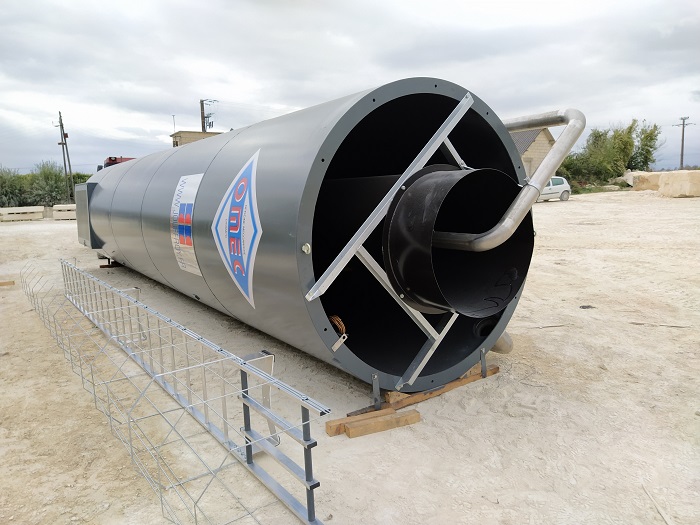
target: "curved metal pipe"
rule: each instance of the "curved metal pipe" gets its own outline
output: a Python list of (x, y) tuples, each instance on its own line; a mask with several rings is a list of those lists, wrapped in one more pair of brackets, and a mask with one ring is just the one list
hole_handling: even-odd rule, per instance
[(581, 111), (570, 108), (564, 110), (554, 111), (507, 120), (503, 122), (508, 131), (519, 131), (566, 124), (566, 127), (529, 181), (522, 189), (504, 215), (496, 225), (486, 232), (478, 234), (446, 232), (435, 232), (433, 238), (433, 246), (443, 248), (479, 252), (490, 250), (502, 244), (511, 237), (536, 201), (544, 187), (569, 153), (585, 128), (585, 117)]

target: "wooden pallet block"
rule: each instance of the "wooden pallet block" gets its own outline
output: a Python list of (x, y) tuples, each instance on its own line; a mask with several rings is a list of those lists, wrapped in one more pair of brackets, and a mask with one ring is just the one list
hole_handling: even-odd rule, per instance
[[(397, 392), (385, 392), (385, 401), (381, 405), (380, 409), (392, 408), (397, 410), (443, 394), (466, 384), (482, 379), (480, 364), (477, 364), (464, 375), (460, 378), (453, 381), (442, 386), (426, 391), (408, 394)], [(350, 417), (374, 412), (376, 408), (372, 405), (346, 414)], [(495, 365), (487, 365), (486, 378), (499, 372), (499, 367)]]
[(421, 418), (420, 414), (417, 410), (413, 409), (400, 413), (396, 413), (349, 422), (345, 424), (345, 433), (349, 438), (353, 438), (379, 432), (412, 424), (419, 422)]
[(373, 418), (394, 414), (396, 411), (392, 408), (389, 408), (369, 413), (327, 421), (325, 425), (326, 432), (330, 437), (339, 435), (345, 432), (346, 424), (357, 422)]

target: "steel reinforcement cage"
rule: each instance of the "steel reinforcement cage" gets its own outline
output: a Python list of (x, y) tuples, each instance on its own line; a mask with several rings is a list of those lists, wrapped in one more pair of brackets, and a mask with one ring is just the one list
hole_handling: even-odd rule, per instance
[[(314, 490), (321, 484), (314, 478), (311, 451), (318, 444), (311, 436), (311, 423), (331, 410), (260, 369), (272, 363), (273, 355), (242, 359), (165, 316), (127, 294), (66, 261), (61, 261), (62, 282), (48, 277), (36, 264), (28, 264), (21, 272), (22, 289), (93, 398), (96, 408), (106, 415), (113, 434), (123, 442), (135, 466), (159, 496), (164, 517), (176, 523), (229, 523), (248, 515), (258, 524), (273, 502), (258, 491), (254, 502), (241, 495), (241, 487), (246, 486), (246, 470), (257, 478), (303, 523), (321, 523), (315, 516)], [(303, 462), (299, 465), (291, 457), (302, 446)], [(275, 412), (270, 409), (271, 391), (277, 392)], [(284, 519), (277, 515), (269, 524)], [(284, 434), (292, 439), (279, 440)], [(275, 461), (261, 460), (263, 455)]]

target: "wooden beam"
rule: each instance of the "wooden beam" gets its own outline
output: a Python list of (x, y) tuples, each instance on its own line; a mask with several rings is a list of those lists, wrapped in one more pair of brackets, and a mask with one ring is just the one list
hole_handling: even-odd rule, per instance
[(345, 434), (350, 438), (352, 438), (396, 428), (419, 422), (421, 419), (420, 413), (414, 409), (400, 413), (396, 413), (348, 423), (345, 424)]
[[(384, 400), (391, 405), (415, 394), (407, 394), (402, 392), (392, 391), (385, 391), (384, 394)], [(459, 381), (468, 377), (481, 375), (481, 364), (477, 363), (464, 374), (459, 378), (454, 381)], [(491, 374), (487, 373), (487, 377)]]
[(346, 424), (365, 420), (386, 415), (394, 414), (396, 409), (390, 408), (380, 410), (343, 418), (327, 421), (325, 425), (326, 433), (331, 437), (339, 435), (345, 432)]
[[(430, 390), (409, 394), (402, 394), (398, 396), (392, 395), (388, 397), (394, 401), (388, 402), (383, 402), (380, 409), (391, 408), (397, 410), (443, 394), (459, 387), (483, 378), (480, 373), (472, 373), (473, 367), (469, 372), (462, 377), (447, 384)], [(370, 413), (375, 410), (373, 405), (348, 413), (348, 416), (352, 417), (361, 414)], [(486, 377), (489, 377), (499, 372), (499, 367), (495, 365), (488, 365)]]
[[(407, 397), (391, 403), (391, 408), (398, 409), (415, 404), (428, 399), (435, 397), (459, 387), (483, 378), (480, 374), (472, 374), (456, 380), (435, 389), (408, 395)], [(486, 378), (499, 372), (499, 367), (495, 365), (488, 365)]]
[(15, 285), (15, 281), (14, 280), (10, 280), (8, 281), (0, 281), (0, 286), (11, 286)]

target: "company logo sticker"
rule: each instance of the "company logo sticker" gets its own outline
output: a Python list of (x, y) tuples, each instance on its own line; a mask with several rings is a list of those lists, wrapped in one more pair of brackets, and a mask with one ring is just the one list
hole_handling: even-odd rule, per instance
[(203, 174), (195, 174), (181, 177), (176, 187), (172, 203), (170, 219), (171, 227), (171, 240), (176, 260), (180, 269), (198, 275), (202, 276), (196, 257), (192, 232), (194, 204), (198, 190)]
[(260, 150), (258, 150), (240, 171), (230, 185), (216, 212), (212, 226), (212, 231), (220, 255), (232, 279), (251, 306), (255, 308), (252, 283), (256, 253), (262, 232), (258, 215), (255, 184), (257, 161)]

